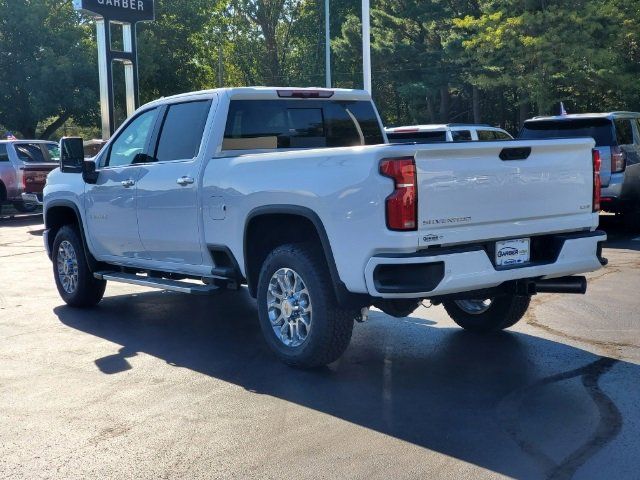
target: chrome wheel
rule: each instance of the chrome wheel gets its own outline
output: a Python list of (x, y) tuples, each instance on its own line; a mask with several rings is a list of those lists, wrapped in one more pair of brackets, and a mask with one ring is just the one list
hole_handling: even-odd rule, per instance
[(72, 244), (69, 241), (65, 240), (60, 243), (57, 254), (57, 271), (60, 282), (65, 292), (69, 294), (74, 293), (78, 285), (78, 264), (76, 252)]
[(309, 335), (312, 321), (312, 307), (310, 295), (301, 276), (291, 269), (281, 268), (272, 275), (268, 288), (267, 297), (268, 316), (275, 335), (283, 344), (289, 347), (298, 347), (305, 343)]
[(471, 299), (467, 300), (455, 300), (456, 305), (466, 313), (473, 315), (479, 315), (485, 313), (491, 306), (493, 302), (493, 299)]

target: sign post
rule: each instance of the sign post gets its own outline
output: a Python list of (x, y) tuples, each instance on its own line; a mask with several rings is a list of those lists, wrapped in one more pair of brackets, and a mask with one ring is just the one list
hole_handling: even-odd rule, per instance
[[(115, 132), (114, 106), (113, 61), (124, 63), (125, 75), (127, 116), (131, 115), (139, 105), (138, 59), (137, 55), (136, 24), (142, 21), (152, 21), (155, 17), (154, 0), (73, 0), (74, 8), (96, 17), (101, 110), (102, 124), (102, 136), (105, 141)], [(122, 24), (123, 47), (121, 51), (112, 49), (111, 28), (111, 23)]]

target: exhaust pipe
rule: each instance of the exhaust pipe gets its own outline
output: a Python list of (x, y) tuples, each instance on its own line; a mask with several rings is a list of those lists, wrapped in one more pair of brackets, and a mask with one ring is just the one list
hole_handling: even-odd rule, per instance
[(554, 293), (577, 294), (585, 294), (587, 289), (587, 279), (583, 276), (570, 276), (558, 278), (541, 280), (533, 280), (530, 285), (534, 294), (539, 293)]

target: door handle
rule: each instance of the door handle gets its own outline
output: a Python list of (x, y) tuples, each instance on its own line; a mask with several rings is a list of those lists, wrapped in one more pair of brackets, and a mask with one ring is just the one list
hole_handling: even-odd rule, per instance
[(177, 180), (177, 184), (181, 186), (187, 186), (193, 184), (195, 182), (193, 178), (187, 176), (183, 176)]
[(134, 186), (135, 185), (135, 181), (132, 179), (128, 179), (123, 181), (122, 180), (121, 185), (125, 188), (129, 188)]

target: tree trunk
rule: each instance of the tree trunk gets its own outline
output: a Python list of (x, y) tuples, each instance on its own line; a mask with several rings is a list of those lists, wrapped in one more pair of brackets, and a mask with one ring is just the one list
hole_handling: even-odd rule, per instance
[(30, 126), (24, 126), (16, 130), (26, 139), (35, 139), (36, 135), (36, 126), (34, 126), (28, 125)]
[(477, 124), (481, 123), (480, 97), (480, 93), (478, 87), (474, 85), (472, 88), (472, 95), (473, 117), (473, 122)]
[(65, 112), (57, 118), (54, 122), (47, 126), (40, 136), (41, 139), (48, 140), (52, 134), (54, 134), (59, 128), (63, 126), (65, 122), (69, 119), (71, 115), (67, 112)]
[(450, 96), (448, 84), (440, 87), (440, 118), (443, 123), (448, 123), (449, 119), (450, 101)]
[(530, 105), (529, 100), (527, 96), (523, 94), (520, 95), (519, 110), (519, 123), (521, 128), (524, 123), (529, 117), (530, 113)]
[(436, 118), (435, 114), (433, 100), (432, 98), (429, 94), (426, 99), (427, 101), (427, 111), (428, 119), (429, 123), (434, 123)]

